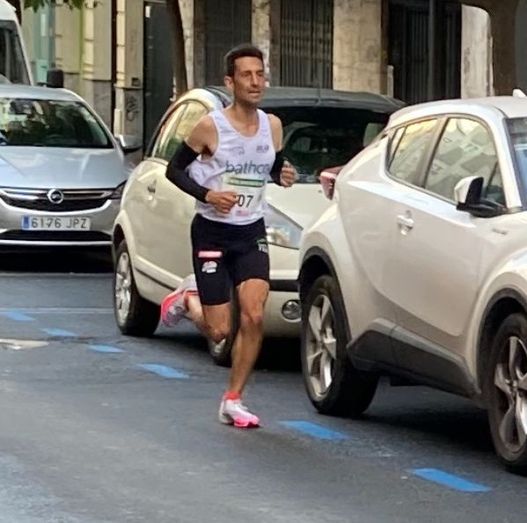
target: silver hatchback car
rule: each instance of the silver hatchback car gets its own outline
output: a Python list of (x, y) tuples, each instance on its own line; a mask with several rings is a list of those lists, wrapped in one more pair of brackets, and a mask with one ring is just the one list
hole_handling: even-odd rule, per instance
[(112, 225), (119, 208), (121, 194), (128, 175), (125, 159), (126, 144), (123, 138), (120, 143), (113, 137), (103, 122), (79, 96), (67, 90), (13, 85), (0, 85), (0, 246), (111, 246)]

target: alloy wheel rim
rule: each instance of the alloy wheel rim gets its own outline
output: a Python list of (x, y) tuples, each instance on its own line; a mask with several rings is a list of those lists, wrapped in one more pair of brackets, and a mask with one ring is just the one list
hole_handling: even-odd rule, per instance
[(523, 341), (517, 336), (511, 336), (508, 340), (496, 367), (494, 375), (494, 384), (498, 392), (497, 410), (498, 414), (498, 431), (500, 439), (510, 452), (516, 453), (522, 449), (527, 441), (527, 348)]
[(308, 378), (312, 389), (316, 399), (323, 398), (327, 393), (332, 383), (333, 377), (333, 371), (336, 360), (337, 341), (334, 332), (335, 319), (334, 312), (331, 302), (328, 296), (320, 294), (314, 301), (309, 311), (307, 322), (306, 351), (305, 357)]
[(120, 325), (123, 325), (127, 320), (130, 310), (131, 296), (132, 278), (129, 254), (124, 251), (119, 258), (116, 266), (115, 283), (114, 295), (115, 297), (115, 306), (118, 320)]

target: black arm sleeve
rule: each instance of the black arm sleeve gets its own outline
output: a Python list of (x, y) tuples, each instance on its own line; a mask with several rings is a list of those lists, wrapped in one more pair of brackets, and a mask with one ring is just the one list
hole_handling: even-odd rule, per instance
[(283, 150), (279, 150), (281, 151), (276, 152), (276, 156), (270, 172), (270, 176), (274, 183), (281, 186), (281, 175), (280, 177), (281, 172), (284, 162)]
[(208, 189), (202, 186), (192, 179), (187, 171), (187, 167), (196, 159), (199, 154), (197, 153), (183, 141), (174, 154), (167, 167), (166, 177), (180, 189), (205, 204), (205, 199)]

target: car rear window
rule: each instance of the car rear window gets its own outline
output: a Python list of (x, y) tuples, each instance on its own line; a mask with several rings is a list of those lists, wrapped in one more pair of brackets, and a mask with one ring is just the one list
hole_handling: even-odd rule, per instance
[(298, 183), (317, 183), (320, 172), (326, 168), (344, 165), (372, 141), (385, 126), (389, 118), (389, 114), (357, 109), (314, 107), (276, 108), (267, 111), (278, 116), (282, 121), (284, 129), (284, 155), (290, 163), (294, 165), (299, 174)]

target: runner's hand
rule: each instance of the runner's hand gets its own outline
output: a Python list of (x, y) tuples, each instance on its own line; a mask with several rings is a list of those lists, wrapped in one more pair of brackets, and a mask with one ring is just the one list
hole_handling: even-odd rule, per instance
[(206, 202), (214, 206), (217, 211), (223, 214), (228, 214), (237, 201), (237, 193), (230, 191), (215, 191), (209, 190), (206, 195)]
[(280, 174), (280, 178), (281, 186), (288, 188), (292, 186), (296, 182), (297, 174), (295, 168), (287, 161), (285, 161)]

